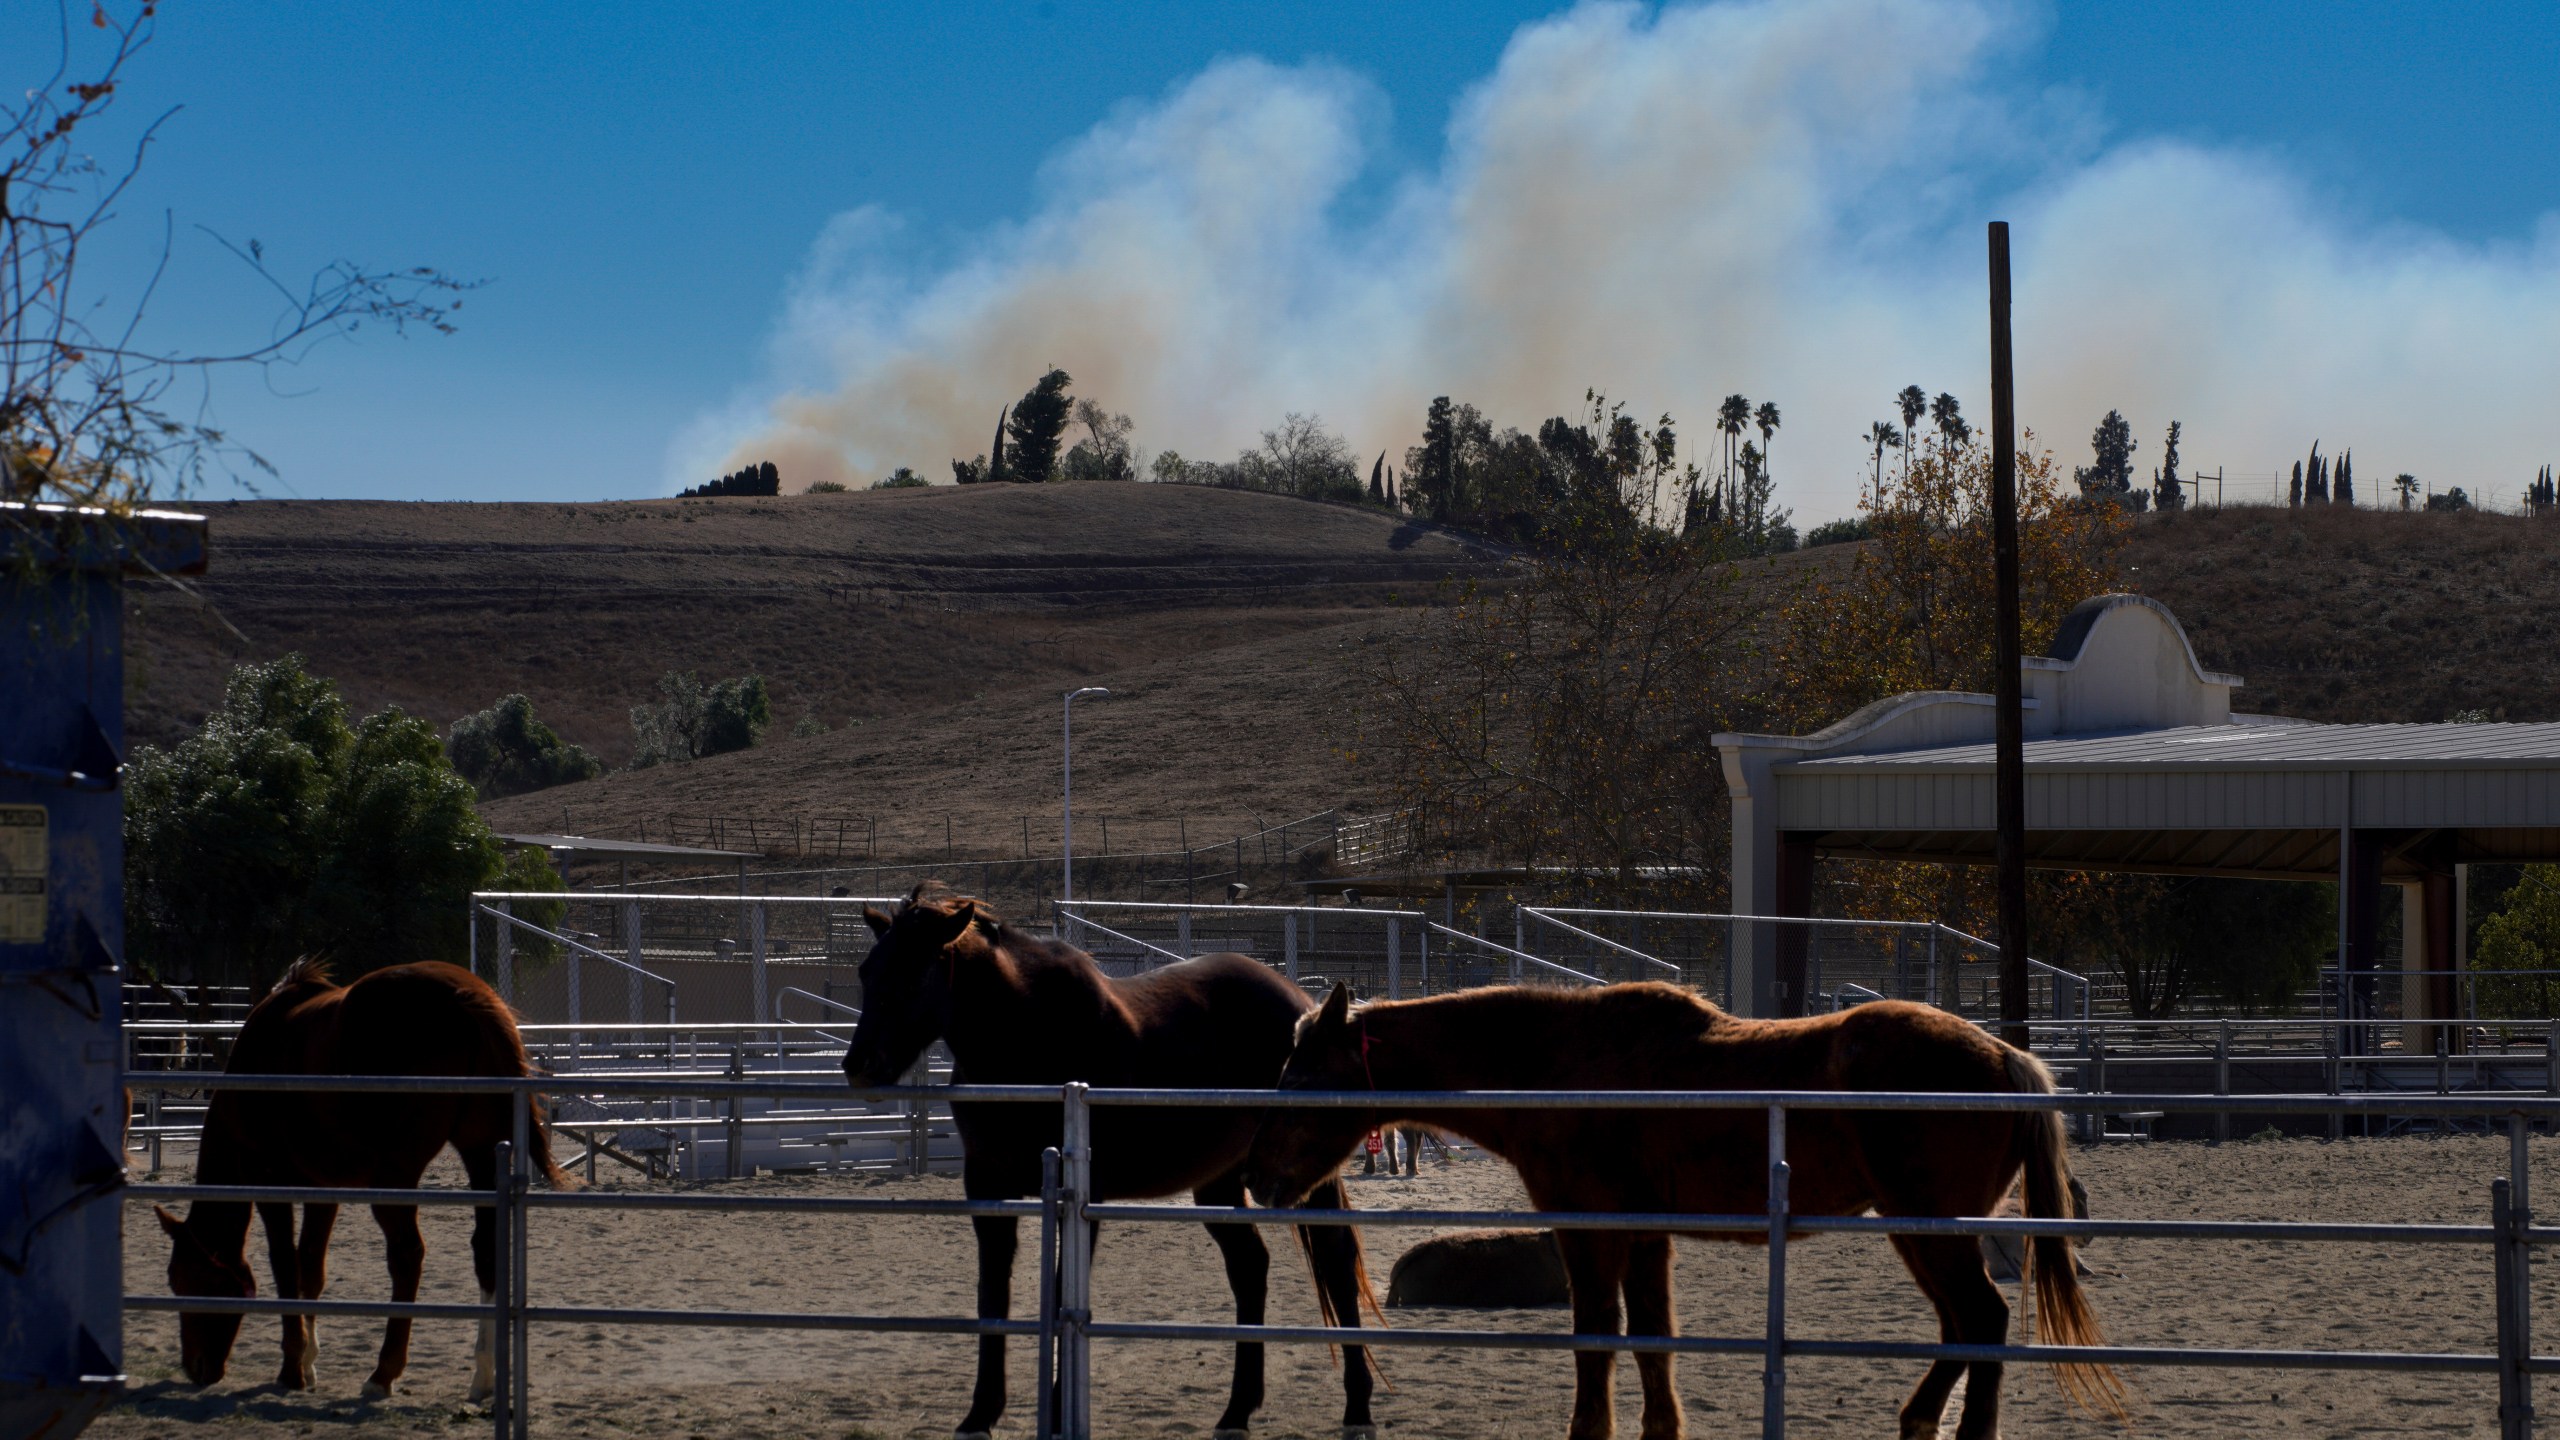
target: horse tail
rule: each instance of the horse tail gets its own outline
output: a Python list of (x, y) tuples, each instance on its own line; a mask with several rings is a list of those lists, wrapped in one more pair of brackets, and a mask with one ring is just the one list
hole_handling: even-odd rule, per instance
[[(490, 988), (480, 983), (475, 992), (465, 992), (464, 999), (479, 1019), (484, 1073), (512, 1078), (547, 1074), (532, 1062), (511, 1007)], [(554, 1191), (580, 1188), (578, 1182), (559, 1166), (553, 1154), (546, 1099), (539, 1093), (528, 1096), (529, 1120), (528, 1159)]]
[[(2094, 1347), (2108, 1343), (2085, 1289), (2080, 1284), (2072, 1239), (2066, 1236), (2036, 1235), (2022, 1248), (2021, 1285), (2033, 1284), (2035, 1295), (2035, 1326), (2039, 1343)], [(2027, 1216), (2040, 1219), (2084, 1218), (2073, 1198), (2061, 1113), (2046, 1110), (2020, 1114), (2016, 1157), (2024, 1171)], [(2127, 1418), (2127, 1387), (2109, 1366), (2090, 1362), (2062, 1362), (2054, 1367), (2065, 1394), (2079, 1407), (2120, 1420)], [(2004, 1046), (2010, 1088), (2019, 1093), (2053, 1094), (2057, 1087), (2047, 1066), (2029, 1052)]]
[[(1321, 1227), (1339, 1230), (1349, 1247), (1355, 1300), (1347, 1320), (1325, 1281), (1318, 1254), (1317, 1226), (1302, 1224), (1293, 1227), (1313, 1281), (1322, 1322), (1327, 1327), (1359, 1326), (1359, 1309), (1364, 1306), (1382, 1329), (1388, 1324), (1365, 1263), (1365, 1252), (1357, 1226)], [(1347, 1190), (1337, 1178), (1315, 1188), (1304, 1203), (1313, 1208), (1351, 1209)], [(1377, 1378), (1385, 1378), (1369, 1349), (1362, 1346), (1362, 1361)], [(1340, 1347), (1328, 1346), (1339, 1364)]]

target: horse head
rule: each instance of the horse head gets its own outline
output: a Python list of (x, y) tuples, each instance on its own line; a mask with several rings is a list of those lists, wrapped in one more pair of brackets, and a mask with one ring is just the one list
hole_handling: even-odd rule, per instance
[[(164, 1207), (154, 1206), (156, 1217), (175, 1245), (168, 1272), (171, 1291), (178, 1296), (214, 1298), (246, 1298), (256, 1294), (255, 1278), (245, 1259), (245, 1205), (241, 1230), (229, 1247), (220, 1246)], [(181, 1362), (183, 1371), (194, 1384), (208, 1386), (222, 1380), (244, 1316), (237, 1314), (180, 1313)]]
[[(1245, 1165), (1247, 1187), (1267, 1206), (1293, 1205), (1334, 1174), (1376, 1122), (1370, 1112), (1344, 1109), (1278, 1108), (1265, 1112)], [(1280, 1090), (1351, 1091), (1373, 1088), (1362, 1052), (1363, 1037), (1350, 1012), (1350, 988), (1338, 982), (1321, 1006), (1298, 1020), (1293, 1048), (1277, 1085)]]
[(921, 884), (894, 915), (866, 906), (863, 915), (875, 934), (875, 945), (860, 967), (863, 1009), (843, 1067), (850, 1083), (860, 1088), (893, 1084), (950, 1025), (954, 995), (954, 972), (963, 946), (990, 943), (1002, 924), (974, 899), (953, 895), (936, 883)]

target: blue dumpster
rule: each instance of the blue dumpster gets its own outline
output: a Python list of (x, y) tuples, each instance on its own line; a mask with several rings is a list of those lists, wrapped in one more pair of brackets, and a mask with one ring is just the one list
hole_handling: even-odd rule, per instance
[(8, 503), (0, 506), (0, 1440), (74, 1437), (122, 1386), (120, 1205), (126, 1109), (117, 1079), (121, 1063), (123, 582), (129, 574), (201, 572), (207, 551), (203, 518), (152, 512), (124, 514)]

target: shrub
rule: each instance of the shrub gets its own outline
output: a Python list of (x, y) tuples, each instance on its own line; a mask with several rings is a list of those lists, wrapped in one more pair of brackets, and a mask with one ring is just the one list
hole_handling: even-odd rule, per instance
[[(819, 480), (805, 487), (803, 494), (835, 494), (848, 493), (849, 487), (842, 483), (828, 480)], [(872, 488), (882, 488), (880, 485)]]
[(770, 697), (764, 680), (756, 675), (731, 678), (705, 688), (693, 672), (669, 671), (658, 682), (659, 700), (631, 708), (630, 717), (635, 733), (634, 769), (751, 748), (771, 724)]
[(235, 670), (220, 705), (195, 735), (169, 750), (141, 746), (128, 767), (125, 823), (128, 943), (137, 967), (164, 980), (264, 986), (299, 955), (326, 954), (344, 977), (391, 964), (461, 958), (468, 894), (508, 870), (509, 861), (475, 809), (474, 787), (454, 771), (431, 724), (392, 707), (352, 725), (333, 683), (307, 674), (299, 655)]
[(601, 774), (604, 766), (585, 748), (564, 742), (535, 716), (530, 700), (521, 693), (504, 696), (488, 709), (462, 717), (453, 724), (446, 749), (455, 771), (471, 782), (485, 800), (593, 778)]
[(1803, 539), (1803, 547), (1807, 549), (1836, 544), (1861, 542), (1871, 538), (1872, 532), (1869, 522), (1864, 516), (1830, 520), (1814, 527)]
[(875, 490), (886, 490), (929, 487), (931, 482), (908, 467), (901, 466), (887, 476), (873, 483), (869, 488)]

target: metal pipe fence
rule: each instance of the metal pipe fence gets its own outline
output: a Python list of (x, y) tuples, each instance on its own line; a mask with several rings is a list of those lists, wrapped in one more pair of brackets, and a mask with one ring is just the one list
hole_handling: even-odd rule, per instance
[[(130, 1185), (127, 1200), (486, 1205), (497, 1215), (500, 1282), (486, 1306), (130, 1295), (128, 1309), (488, 1320), (495, 1327), (499, 1383), (489, 1417), (498, 1440), (526, 1440), (529, 1422), (529, 1332), (532, 1324), (643, 1324), (1026, 1336), (1037, 1339), (1038, 1437), (1088, 1440), (1092, 1433), (1091, 1343), (1097, 1340), (1243, 1342), (1761, 1355), (1763, 1437), (1786, 1434), (1786, 1381), (1791, 1360), (1833, 1358), (2487, 1373), (2498, 1377), (2501, 1437), (2522, 1440), (2533, 1432), (2532, 1375), (2560, 1372), (2560, 1355), (2533, 1354), (2529, 1289), (2531, 1248), (2560, 1243), (2560, 1229), (2532, 1223), (2525, 1138), (2533, 1124), (2560, 1125), (2560, 1101), (2538, 1096), (2267, 1095), (2246, 1099), (2175, 1094), (2123, 1097), (2163, 1111), (2210, 1114), (2243, 1102), (2250, 1111), (2301, 1114), (2415, 1113), (2503, 1125), (2511, 1174), (2491, 1182), (2486, 1225), (1798, 1215), (1789, 1206), (1788, 1116), (1799, 1111), (2069, 1113), (2103, 1102), (2068, 1095), (1889, 1092), (1435, 1091), (1343, 1092), (951, 1086), (850, 1092), (862, 1098), (1059, 1105), (1062, 1145), (1049, 1153), (1039, 1201), (531, 1192), (529, 1100), (556, 1080), (381, 1077), (224, 1076), (222, 1087), (245, 1091), (510, 1094), (517, 1119), (494, 1189), (361, 1191), (288, 1187)], [(2495, 1349), (2487, 1353), (1807, 1340), (1788, 1333), (1786, 1253), (1792, 1234), (2047, 1236), (2489, 1246)], [(1580, 1229), (1766, 1236), (1767, 1322), (1760, 1336), (1669, 1336), (1111, 1322), (1092, 1313), (1090, 1223), (1284, 1223)], [(1461, 1111), (1471, 1110), (1756, 1111), (1767, 1115), (1767, 1205), (1763, 1213), (1724, 1215), (1409, 1210), (1380, 1212), (1100, 1202), (1091, 1198), (1092, 1112), (1096, 1106)], [(1037, 1319), (534, 1305), (529, 1296), (526, 1235), (532, 1211), (619, 1209), (692, 1212), (1038, 1217), (1042, 1286)], [(591, 1082), (613, 1093), (711, 1099), (844, 1097), (843, 1088), (803, 1082), (618, 1077)], [(167, 1074), (128, 1073), (135, 1087), (172, 1084)]]

